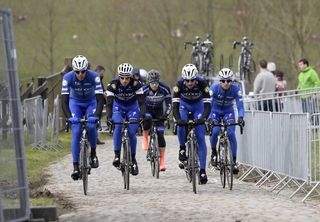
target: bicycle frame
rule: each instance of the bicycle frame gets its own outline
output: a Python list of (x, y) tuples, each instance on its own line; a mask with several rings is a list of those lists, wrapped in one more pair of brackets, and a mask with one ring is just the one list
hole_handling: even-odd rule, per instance
[(157, 179), (159, 179), (160, 165), (160, 159), (159, 161), (160, 155), (160, 150), (158, 144), (158, 139), (157, 130), (158, 126), (161, 121), (157, 119), (152, 119), (152, 126), (150, 132), (150, 137), (148, 149), (147, 154), (147, 159), (151, 160), (150, 161), (152, 176), (156, 176)]

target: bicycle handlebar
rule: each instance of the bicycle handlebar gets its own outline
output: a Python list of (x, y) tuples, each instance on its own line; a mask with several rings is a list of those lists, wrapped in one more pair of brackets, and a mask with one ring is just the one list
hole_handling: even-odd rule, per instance
[[(70, 125), (72, 124), (70, 121), (66, 120), (66, 125), (65, 132), (69, 132)], [(79, 123), (81, 123), (83, 125), (87, 123), (88, 122), (87, 119), (83, 118), (81, 119), (79, 119)], [(97, 120), (97, 126), (99, 124), (99, 120)]]
[(232, 126), (239, 126), (240, 128), (240, 133), (243, 134), (243, 125), (238, 122), (234, 123), (227, 123), (229, 124), (221, 123), (217, 124), (213, 123), (209, 123), (210, 128), (215, 127), (227, 127), (225, 128)]

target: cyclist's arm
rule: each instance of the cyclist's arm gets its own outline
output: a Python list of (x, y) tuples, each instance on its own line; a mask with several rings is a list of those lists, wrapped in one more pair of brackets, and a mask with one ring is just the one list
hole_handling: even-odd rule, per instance
[(207, 119), (211, 111), (211, 102), (210, 91), (209, 86), (205, 83), (207, 82), (204, 82), (203, 95), (204, 110), (202, 114), (202, 118)]
[(172, 100), (171, 95), (169, 90), (169, 93), (166, 97), (165, 99), (166, 109), (164, 113), (166, 116), (169, 116), (170, 113), (172, 108)]
[(101, 116), (102, 111), (104, 104), (104, 99), (102, 87), (101, 80), (99, 76), (96, 76), (95, 81), (95, 92), (97, 104), (96, 106), (96, 110), (94, 114), (95, 117), (100, 118)]
[(64, 94), (61, 96), (62, 104), (62, 109), (66, 118), (70, 118), (72, 117), (71, 112), (69, 106), (69, 94)]
[(238, 117), (244, 117), (244, 107), (242, 93), (239, 87), (237, 87), (235, 98), (238, 112)]
[(173, 102), (173, 115), (175, 119), (176, 120), (177, 120), (181, 119), (180, 112), (179, 113), (180, 99), (180, 89), (178, 85), (178, 83), (173, 89), (174, 92), (173, 93), (172, 104)]
[(113, 104), (114, 98), (114, 93), (116, 88), (116, 84), (112, 82), (110, 82), (107, 86), (106, 92), (105, 92), (107, 97), (106, 102), (106, 115), (107, 119), (111, 119), (112, 115)]
[(145, 102), (144, 101), (145, 97), (142, 85), (139, 81), (135, 81), (133, 84), (135, 91), (136, 89), (135, 93), (137, 97), (139, 107), (140, 111), (140, 115), (143, 117), (145, 116), (146, 110)]
[(63, 79), (62, 84), (61, 97), (62, 109), (66, 118), (68, 118), (72, 117), (71, 112), (69, 107), (69, 103), (70, 85), (68, 79), (69, 78), (65, 75)]

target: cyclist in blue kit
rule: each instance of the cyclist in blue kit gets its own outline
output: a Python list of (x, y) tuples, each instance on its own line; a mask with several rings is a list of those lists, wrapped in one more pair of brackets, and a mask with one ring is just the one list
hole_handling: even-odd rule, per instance
[[(218, 124), (222, 119), (224, 123), (235, 123), (235, 114), (233, 106), (234, 99), (236, 102), (238, 113), (238, 123), (243, 126), (245, 125), (244, 118), (244, 107), (243, 102), (242, 93), (238, 85), (232, 84), (234, 75), (232, 70), (228, 68), (224, 68), (219, 71), (218, 75), (220, 83), (214, 83), (210, 88), (210, 94), (212, 98), (211, 109), (209, 120), (215, 124)], [(217, 153), (216, 148), (217, 138), (221, 127), (213, 127), (211, 136), (210, 137), (210, 142), (212, 150), (211, 159), (211, 165), (217, 168)], [(236, 163), (237, 149), (237, 144), (235, 132), (235, 126), (231, 126), (227, 128), (233, 156), (234, 163)], [(239, 172), (238, 166), (236, 164), (234, 167), (233, 173), (236, 174)]]
[[(164, 136), (165, 127), (164, 126), (164, 120), (168, 118), (172, 108), (171, 101), (172, 101), (170, 89), (167, 85), (160, 81), (160, 75), (159, 71), (155, 70), (149, 70), (147, 80), (148, 84), (143, 87), (144, 91), (146, 108), (146, 116), (143, 125), (143, 137), (142, 146), (144, 151), (147, 151), (148, 147), (148, 141), (149, 131), (152, 126), (152, 119), (157, 119), (161, 120), (157, 128), (158, 142), (160, 153), (160, 171), (166, 171), (167, 167), (164, 160), (166, 143)], [(166, 108), (164, 110), (164, 104)]]
[(195, 65), (191, 64), (188, 64), (183, 67), (182, 72), (182, 77), (177, 81), (176, 85), (173, 89), (173, 114), (178, 126), (177, 132), (180, 146), (179, 155), (179, 160), (182, 162), (187, 160), (185, 143), (186, 141), (186, 132), (185, 125), (188, 120), (188, 115), (190, 111), (192, 116), (192, 117), (197, 126), (196, 125), (195, 132), (196, 136), (198, 145), (198, 153), (200, 165), (200, 184), (206, 184), (208, 180), (207, 177), (205, 167), (206, 169), (206, 161), (207, 149), (205, 139), (206, 129), (204, 124), (206, 120), (210, 113), (211, 107), (209, 89), (207, 82), (203, 78), (196, 76), (198, 75), (198, 71)]
[(64, 75), (62, 83), (62, 108), (66, 117), (71, 124), (72, 134), (72, 141), (71, 146), (73, 162), (73, 171), (71, 175), (72, 179), (77, 180), (79, 179), (79, 164), (80, 140), (82, 127), (79, 121), (83, 117), (87, 118), (88, 137), (91, 147), (90, 164), (92, 168), (96, 168), (100, 165), (96, 154), (97, 134), (97, 126), (98, 118), (101, 113), (104, 105), (100, 102), (103, 97), (103, 92), (100, 80), (100, 78), (96, 72), (88, 69), (88, 62), (87, 58), (81, 55), (76, 55), (72, 61), (72, 66), (73, 70)]
[[(118, 76), (110, 82), (107, 86), (106, 92), (107, 96), (107, 108), (106, 113), (108, 122), (112, 122), (118, 123), (123, 121), (124, 119), (128, 121), (135, 122), (139, 121), (141, 116), (142, 120), (145, 115), (146, 110), (144, 102), (144, 97), (142, 85), (139, 81), (133, 78), (132, 73), (133, 68), (131, 64), (127, 63), (123, 63), (118, 66)], [(139, 174), (138, 164), (136, 160), (136, 148), (137, 142), (136, 133), (139, 125), (135, 123), (129, 125), (128, 131), (131, 150), (132, 159), (131, 174), (135, 176)], [(114, 149), (115, 156), (113, 162), (113, 166), (117, 168), (120, 166), (120, 155), (122, 140), (121, 136), (122, 126), (121, 124), (116, 124), (113, 135)]]

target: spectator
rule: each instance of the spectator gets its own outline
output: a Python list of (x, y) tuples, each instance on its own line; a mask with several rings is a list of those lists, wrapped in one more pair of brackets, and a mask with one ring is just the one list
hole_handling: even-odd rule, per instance
[[(98, 75), (100, 78), (102, 88), (103, 92), (105, 92), (104, 85), (103, 86), (103, 81), (102, 81), (104, 76), (105, 68), (103, 66), (99, 65), (98, 64), (95, 70), (95, 71)], [(103, 105), (103, 107), (106, 103), (105, 97), (100, 97), (98, 98), (102, 100), (103, 101), (101, 101)], [(101, 141), (98, 137), (97, 140), (97, 144), (100, 145), (105, 144), (105, 142)], [(99, 122), (102, 122), (100, 121), (101, 119), (101, 113), (99, 117)]]
[(260, 95), (260, 97), (263, 101), (262, 102), (263, 107), (262, 108), (260, 102), (258, 108), (260, 110), (269, 111), (273, 112), (272, 99), (268, 99), (266, 98), (270, 98), (272, 93), (275, 92), (276, 88), (276, 80), (274, 76), (267, 68), (267, 61), (263, 59), (259, 62), (260, 70), (254, 81), (254, 94), (256, 95), (263, 94), (265, 95)]
[(276, 109), (277, 113), (279, 111), (281, 112), (283, 109), (283, 100), (280, 98), (283, 94), (282, 90), (283, 91), (285, 90), (287, 83), (285, 79), (284, 81), (284, 73), (281, 71), (277, 70), (275, 71), (276, 83), (276, 97), (277, 95), (276, 104)]
[(269, 70), (274, 76), (276, 71), (276, 67), (275, 63), (271, 62), (268, 62), (267, 67), (268, 71)]
[[(315, 88), (320, 86), (320, 83), (319, 78), (317, 73), (313, 68), (309, 66), (309, 61), (304, 58), (299, 60), (298, 65), (300, 72), (298, 76), (298, 85), (297, 89), (302, 90)], [(316, 101), (310, 97), (303, 96), (302, 101), (302, 106), (303, 112), (315, 113), (315, 103)]]

